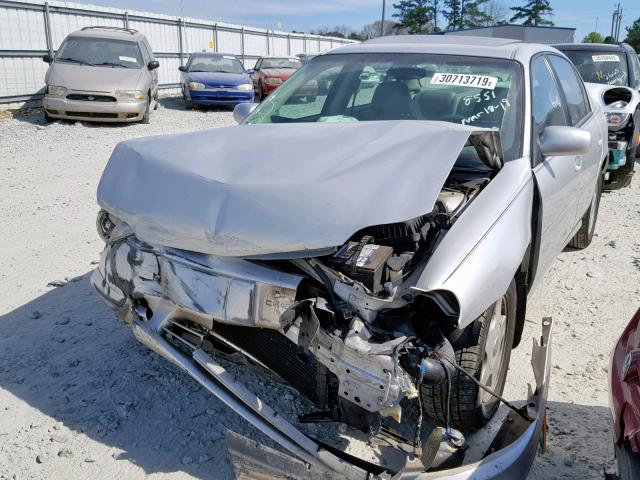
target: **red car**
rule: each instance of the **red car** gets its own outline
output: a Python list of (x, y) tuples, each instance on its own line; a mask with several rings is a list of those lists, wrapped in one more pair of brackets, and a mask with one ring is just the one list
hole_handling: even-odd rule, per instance
[(610, 403), (614, 423), (615, 447), (616, 455), (618, 462), (618, 479), (623, 480), (640, 479), (640, 308), (624, 331), (613, 351), (610, 373)]
[(302, 66), (302, 62), (298, 58), (280, 57), (260, 57), (257, 61), (253, 70), (249, 71), (253, 84), (256, 95), (261, 100), (277, 88)]

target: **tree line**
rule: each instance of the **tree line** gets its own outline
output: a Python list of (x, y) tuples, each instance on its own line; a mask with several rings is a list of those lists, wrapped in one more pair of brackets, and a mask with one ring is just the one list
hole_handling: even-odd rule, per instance
[[(467, 28), (484, 27), (507, 24), (513, 22), (520, 22), (526, 25), (553, 25), (552, 21), (547, 18), (553, 11), (549, 0), (533, 0), (526, 2), (523, 6), (507, 8), (501, 0), (401, 0), (393, 4), (394, 12), (392, 16), (395, 20), (385, 20), (383, 30), (384, 35), (433, 33), (445, 30), (458, 30)], [(325, 27), (311, 32), (313, 33), (357, 40), (364, 40), (379, 36), (381, 29), (381, 20), (365, 25), (359, 33), (346, 26)]]

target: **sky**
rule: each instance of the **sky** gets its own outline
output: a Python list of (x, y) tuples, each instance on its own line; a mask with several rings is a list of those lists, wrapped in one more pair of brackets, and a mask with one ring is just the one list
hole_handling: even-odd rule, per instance
[[(182, 8), (186, 17), (207, 19), (256, 27), (309, 32), (322, 27), (346, 26), (358, 32), (366, 24), (380, 19), (382, 10), (382, 0), (86, 0), (86, 3), (135, 10), (147, 11), (179, 16)], [(554, 11), (553, 20), (557, 26), (576, 28), (576, 41), (580, 41), (588, 32), (596, 30), (605, 36), (610, 33), (612, 13), (619, 1), (609, 0), (550, 0)], [(626, 35), (625, 27), (640, 17), (640, 0), (619, 0), (624, 14), (620, 36)], [(510, 14), (509, 7), (525, 3), (524, 1), (498, 0)], [(391, 18), (394, 0), (387, 0), (386, 19)]]

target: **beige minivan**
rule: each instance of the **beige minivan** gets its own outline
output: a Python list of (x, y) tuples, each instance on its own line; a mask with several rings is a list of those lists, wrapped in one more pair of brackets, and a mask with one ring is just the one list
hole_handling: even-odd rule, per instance
[(86, 27), (67, 36), (54, 56), (44, 55), (43, 60), (50, 64), (45, 77), (46, 89), (43, 101), (45, 120), (58, 119), (109, 122), (136, 122), (149, 123), (150, 112), (158, 107), (158, 63), (145, 36), (136, 30), (111, 27)]

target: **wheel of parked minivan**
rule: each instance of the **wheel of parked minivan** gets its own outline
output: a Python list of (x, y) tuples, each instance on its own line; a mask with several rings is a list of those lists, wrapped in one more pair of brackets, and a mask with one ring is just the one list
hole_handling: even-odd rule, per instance
[(580, 229), (578, 231), (568, 244), (569, 247), (579, 249), (583, 249), (588, 247), (592, 241), (595, 230), (599, 209), (599, 205), (602, 191), (603, 181), (602, 175), (599, 175), (589, 208), (582, 217)]
[(150, 99), (148, 99), (143, 117), (141, 121), (141, 123), (145, 124), (149, 124), (150, 122)]
[[(456, 361), (465, 371), (496, 394), (501, 395), (504, 389), (514, 337), (516, 320), (516, 281), (512, 281), (506, 293), (490, 307), (453, 342)], [(422, 401), (424, 412), (444, 426), (447, 422), (447, 403), (448, 407), (450, 426), (462, 430), (476, 430), (486, 425), (496, 412), (500, 404), (496, 397), (482, 389), (466, 375), (456, 370), (451, 380), (436, 386), (423, 386), (422, 391)]]

